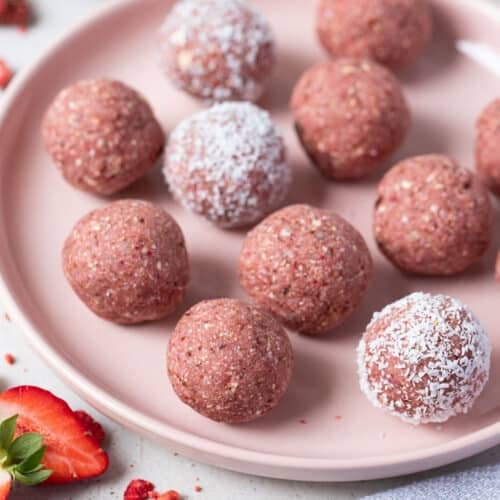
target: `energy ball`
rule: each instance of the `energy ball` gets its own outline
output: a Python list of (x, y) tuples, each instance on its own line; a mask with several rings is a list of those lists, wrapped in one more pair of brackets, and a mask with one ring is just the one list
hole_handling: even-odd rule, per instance
[(451, 158), (440, 155), (425, 155), (407, 159), (394, 166), (383, 178), (379, 184), (374, 216), (374, 234), (380, 249), (393, 264), (407, 272), (425, 275), (450, 275), (462, 272), (481, 258), (491, 242), (493, 217), (491, 202), (487, 190), (472, 172), (460, 166)]
[(412, 64), (422, 53), (432, 37), (433, 23), (431, 9), (426, 0), (321, 0), (317, 14), (317, 31), (321, 43), (332, 56), (363, 58), (368, 58), (394, 69)]
[(101, 195), (110, 195), (123, 189), (142, 177), (155, 165), (163, 150), (165, 139), (164, 134), (149, 105), (136, 91), (118, 81), (99, 79), (81, 81), (66, 88), (59, 93), (51, 104), (44, 118), (42, 126), (42, 134), (46, 149), (68, 182), (77, 188)]
[(240, 254), (239, 265), (240, 283), (247, 293), (257, 304), (268, 310), (290, 328), (306, 334), (319, 335), (330, 331), (342, 323), (358, 306), (368, 287), (372, 273), (372, 260), (366, 244), (360, 233), (343, 218), (330, 211), (317, 209), (307, 205), (292, 205), (270, 215), (247, 235)]
[(338, 180), (356, 179), (372, 173), (393, 153), (400, 147), (407, 133), (410, 123), (410, 113), (399, 82), (389, 71), (377, 64), (367, 60), (339, 59), (334, 61), (322, 62), (306, 70), (296, 85), (291, 100), (291, 108), (300, 141), (313, 162), (326, 177)]
[(103, 318), (120, 324), (131, 324), (163, 318), (173, 312), (182, 301), (189, 281), (188, 257), (182, 231), (173, 218), (157, 205), (140, 200), (120, 200), (92, 211), (78, 222), (65, 242), (62, 254), (64, 273), (75, 293), (94, 313)]
[(200, 302), (185, 313), (175, 328), (168, 347), (168, 374), (175, 392), (183, 402), (199, 413), (215, 421), (232, 424), (252, 421), (265, 415), (277, 405), (288, 388), (293, 369), (293, 354), (290, 341), (284, 329), (273, 317), (259, 308), (233, 299), (218, 299)]
[(500, 98), (488, 105), (480, 116), (476, 126), (476, 167), (479, 174), (482, 179), (488, 186), (491, 190), (500, 196)]
[(357, 358), (361, 389), (374, 406), (387, 410), (404, 421), (413, 424), (444, 422), (455, 415), (468, 412), (486, 384), (489, 374), (491, 349), (489, 340), (481, 325), (467, 307), (451, 297), (417, 292), (387, 306), (380, 312), (375, 314), (358, 346)]
[(275, 56), (274, 41), (270, 26), (260, 13), (244, 0), (182, 0), (176, 4), (167, 17), (160, 31), (159, 38), (161, 64), (167, 75), (177, 87), (198, 98), (214, 101), (237, 100), (257, 101), (262, 94), (275, 64)]
[(267, 112), (249, 103), (232, 102), (219, 104), (186, 119), (172, 132), (166, 152), (164, 173), (168, 184), (173, 194), (186, 208), (220, 226), (227, 228), (242, 226), (255, 222), (274, 209), (284, 200), (291, 182), (291, 170), (285, 160), (285, 149), (283, 140)]

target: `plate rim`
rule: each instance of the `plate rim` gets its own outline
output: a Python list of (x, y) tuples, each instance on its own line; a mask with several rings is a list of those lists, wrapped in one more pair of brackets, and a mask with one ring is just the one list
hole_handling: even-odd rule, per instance
[[(452, 463), (500, 444), (500, 422), (496, 423), (443, 444), (411, 452), (399, 453), (387, 456), (373, 456), (362, 459), (339, 459), (299, 457), (259, 452), (217, 442), (185, 432), (158, 420), (144, 415), (113, 396), (88, 379), (68, 362), (55, 348), (38, 333), (28, 314), (23, 313), (23, 307), (17, 303), (7, 284), (4, 274), (0, 269), (0, 299), (30, 344), (55, 373), (65, 381), (69, 387), (104, 414), (128, 428), (149, 436), (190, 457), (203, 462), (244, 473), (251, 473), (276, 478), (309, 481), (344, 481), (378, 479), (417, 472)], [(38, 59), (21, 72), (6, 91), (0, 109), (0, 130), (4, 125), (4, 121), (11, 111), (23, 89), (54, 51), (59, 50), (67, 43), (78, 36), (93, 24), (128, 8), (143, 0), (112, 0), (80, 21), (74, 23), (42, 51)], [(476, 9), (500, 22), (500, 6), (496, 6), (489, 0), (457, 0), (465, 6)]]

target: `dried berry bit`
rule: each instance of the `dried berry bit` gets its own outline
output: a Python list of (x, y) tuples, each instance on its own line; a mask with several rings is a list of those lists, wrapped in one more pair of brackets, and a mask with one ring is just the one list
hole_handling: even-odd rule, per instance
[(194, 489), (196, 493), (197, 492), (198, 493), (202, 491), (203, 490), (201, 486), (197, 485), (196, 485)]
[(0, 88), (5, 89), (9, 83), (13, 75), (12, 71), (4, 60), (0, 59)]
[(305, 419), (301, 419), (300, 418), (299, 423), (305, 425), (307, 423)]
[(102, 443), (105, 437), (105, 433), (100, 423), (96, 421), (86, 412), (82, 410), (78, 410), (74, 412), (74, 413), (77, 418), (80, 422), (85, 428), (87, 434), (95, 439), (98, 443)]
[(16, 359), (15, 358), (12, 354), (8, 353), (6, 354), (5, 354), (4, 358), (7, 363), (11, 365), (15, 363)]
[(31, 13), (29, 3), (25, 0), (0, 0), (0, 24), (9, 25), (16, 25), (25, 26), (28, 24)]
[(334, 417), (336, 421), (338, 421), (342, 420), (342, 416), (338, 415)]
[(11, 319), (8, 313), (4, 313), (4, 320), (10, 322), (11, 320)]
[(170, 490), (165, 493), (157, 497), (157, 500), (180, 500), (181, 498), (178, 492), (174, 490)]
[(124, 500), (146, 500), (149, 498), (155, 498), (151, 495), (154, 494), (154, 486), (151, 482), (140, 479), (135, 479), (130, 482), (125, 491), (124, 496)]

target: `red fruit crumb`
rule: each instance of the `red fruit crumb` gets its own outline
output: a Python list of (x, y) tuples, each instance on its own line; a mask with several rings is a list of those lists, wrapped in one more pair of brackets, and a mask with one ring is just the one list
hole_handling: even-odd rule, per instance
[(336, 418), (334, 419), (338, 421), (342, 420), (342, 416), (336, 415), (338, 416), (333, 417)]
[(129, 484), (126, 489), (124, 493), (124, 500), (146, 500), (149, 498), (154, 498), (150, 495), (154, 493), (154, 485), (150, 482), (140, 479), (133, 479)]
[(307, 423), (305, 419), (300, 419), (299, 422), (301, 424), (306, 424)]
[(4, 356), (6, 362), (11, 365), (15, 363), (15, 358), (12, 354), (8, 353)]
[(30, 15), (30, 9), (27, 0), (7, 0), (6, 4), (1, 11), (0, 24), (17, 25), (22, 25), (24, 26), (28, 23)]
[(157, 500), (180, 500), (180, 496), (178, 492), (174, 490), (170, 490), (165, 493), (157, 497)]
[(4, 60), (0, 59), (0, 88), (6, 88), (12, 77), (12, 72)]
[(198, 485), (196, 485), (194, 489), (196, 493), (197, 492), (198, 493), (202, 491), (202, 487)]
[(10, 315), (9, 317), (8, 313), (4, 313), (4, 320), (10, 322), (11, 320)]
[(87, 434), (95, 439), (99, 443), (103, 442), (105, 435), (105, 433), (100, 423), (94, 420), (89, 414), (82, 410), (76, 410), (74, 414), (82, 425), (84, 426)]

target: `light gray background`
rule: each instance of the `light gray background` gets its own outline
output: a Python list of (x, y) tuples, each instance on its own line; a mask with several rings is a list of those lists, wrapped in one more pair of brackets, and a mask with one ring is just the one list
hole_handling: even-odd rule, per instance
[[(104, 500), (123, 498), (123, 490), (130, 480), (137, 477), (143, 477), (155, 483), (159, 491), (176, 488), (185, 498), (204, 500), (271, 499), (350, 499), (444, 472), (469, 468), (480, 464), (500, 462), (500, 447), (468, 460), (437, 471), (404, 478), (378, 481), (338, 484), (320, 484), (264, 479), (226, 471), (187, 460), (133, 433), (99, 415), (107, 434), (105, 445), (110, 454), (111, 467), (102, 479), (70, 486), (48, 487), (29, 489), (16, 489), (11, 499), (50, 500)], [(37, 57), (45, 47), (57, 38), (59, 34), (107, 0), (31, 0), (36, 10), (36, 21), (26, 34), (21, 34), (14, 28), (0, 28), (0, 58), (5, 58), (14, 69), (21, 70)], [(13, 323), (2, 318), (4, 312), (0, 305), (0, 389), (19, 384), (36, 384), (52, 390), (65, 399), (75, 408), (89, 408), (56, 378), (30, 349), (18, 328)], [(6, 364), (3, 357), (9, 351), (16, 356), (17, 361), (12, 367)], [(199, 494), (194, 491), (195, 484), (204, 488)]]

